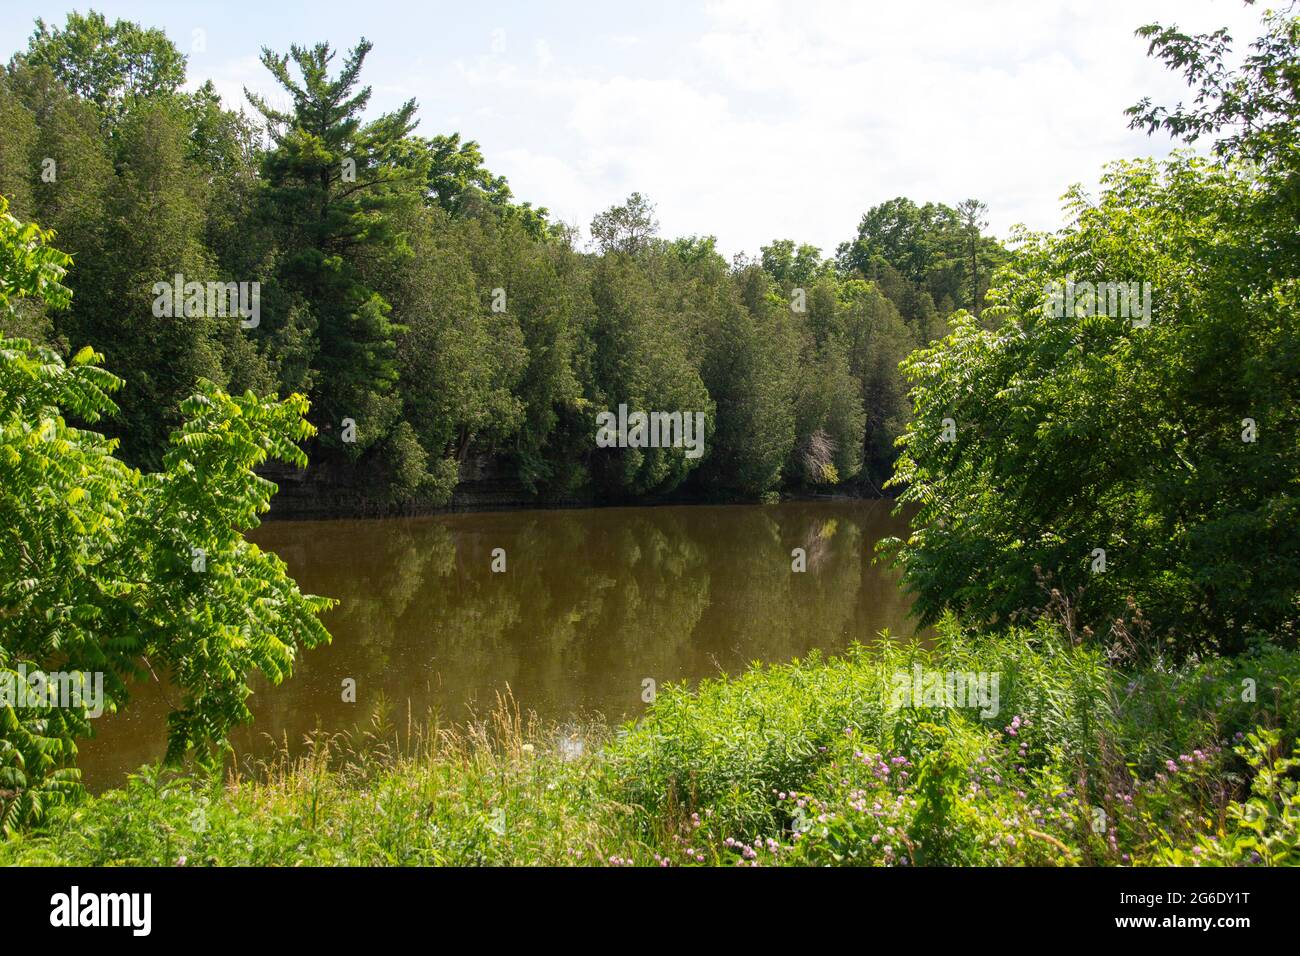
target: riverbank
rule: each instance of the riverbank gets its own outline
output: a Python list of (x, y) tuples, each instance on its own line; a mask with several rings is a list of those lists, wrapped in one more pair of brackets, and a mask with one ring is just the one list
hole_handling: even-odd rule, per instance
[(598, 724), (543, 727), (520, 716), (508, 700), (468, 726), (439, 727), (389, 715), (352, 734), (316, 739), (306, 757), (271, 760), (253, 774), (218, 782), (143, 770), (125, 787), (56, 811), (44, 827), (0, 844), (0, 864), (158, 865), (441, 864), (594, 865), (1106, 865), (1296, 863), (1300, 801), (1284, 761), (1300, 729), (1300, 654), (1264, 647), (1240, 658), (1115, 670), (1094, 650), (1069, 646), (1049, 627), (978, 640), (946, 622), (933, 649), (887, 641), (837, 658), (755, 668), (738, 677), (662, 689), (642, 720), (619, 729)]
[(533, 492), (498, 466), (484, 460), (466, 465), (449, 501), (415, 498), (396, 503), (374, 493), (370, 486), (356, 475), (314, 476), (310, 471), (269, 465), (259, 470), (259, 475), (275, 482), (279, 490), (273, 498), (267, 520), (407, 517), (474, 512), (570, 509), (609, 507), (771, 503), (779, 501), (828, 501), (893, 500), (893, 496), (872, 485), (854, 483), (829, 493), (797, 488), (748, 497), (720, 493), (706, 494), (694, 488), (680, 489), (665, 495), (598, 495), (592, 492), (547, 497)]

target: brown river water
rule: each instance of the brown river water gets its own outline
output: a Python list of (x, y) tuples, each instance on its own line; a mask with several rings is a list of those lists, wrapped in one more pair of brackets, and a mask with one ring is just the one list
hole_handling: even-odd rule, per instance
[[(256, 719), (231, 739), (240, 759), (264, 757), (285, 741), (294, 749), (314, 730), (345, 731), (364, 725), (381, 699), (397, 725), (435, 713), (444, 721), (460, 721), (491, 708), (497, 692), (509, 689), (521, 708), (553, 721), (598, 714), (615, 722), (641, 714), (645, 687), (742, 671), (750, 661), (784, 662), (816, 650), (830, 655), (882, 632), (910, 638), (914, 626), (895, 571), (871, 561), (876, 540), (906, 533), (906, 520), (891, 514), (892, 501), (829, 500), (760, 505), (704, 505), (455, 513), (420, 518), (268, 522), (249, 537), (281, 556), (304, 591), (336, 598), (341, 603), (322, 618), (334, 641), (302, 655), (292, 677), (277, 687), (258, 680), (250, 705)], [(169, 693), (164, 686), (140, 685), (124, 712), (99, 718), (96, 738), (83, 743), (79, 760), (87, 786), (97, 791), (123, 783), (126, 773), (163, 756)], [(807, 572), (792, 572), (794, 548), (806, 551)], [(505, 572), (493, 573), (494, 549), (504, 549)], [(356, 702), (344, 701), (343, 684), (355, 680)]]

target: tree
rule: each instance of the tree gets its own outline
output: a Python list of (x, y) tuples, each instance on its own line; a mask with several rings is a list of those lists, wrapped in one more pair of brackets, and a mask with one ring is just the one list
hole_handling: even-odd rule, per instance
[(4, 129), (4, 135), (0, 137), (0, 194), (6, 194), (13, 213), (28, 216), (32, 213), (33, 186), (31, 172), (33, 165), (40, 165), (35, 149), (39, 131), (34, 113), (23, 103), (13, 89), (12, 79), (0, 71), (0, 129)]
[(1152, 23), (1139, 28), (1137, 35), (1149, 40), (1148, 55), (1157, 56), (1169, 69), (1179, 69), (1196, 94), (1190, 107), (1180, 103), (1172, 109), (1154, 104), (1149, 96), (1127, 110), (1131, 128), (1147, 129), (1148, 134), (1162, 128), (1176, 138), (1189, 143), (1230, 130), (1213, 144), (1218, 156), (1237, 155), (1261, 165), (1296, 164), (1292, 146), (1297, 140), (1297, 125), (1300, 121), (1300, 98), (1295, 73), (1300, 46), (1300, 17), (1283, 12), (1268, 12), (1263, 19), (1264, 33), (1251, 44), (1251, 51), (1234, 70), (1226, 62), (1233, 40), (1224, 28), (1202, 35), (1186, 35), (1177, 28)]
[[(14, 207), (20, 212), (56, 231), (63, 248), (77, 259), (79, 266), (73, 282), (76, 291), (96, 285), (109, 260), (105, 244), (108, 199), (115, 172), (112, 152), (100, 129), (100, 116), (95, 106), (68, 93), (48, 66), (12, 65), (0, 94), (15, 113), (29, 116), (36, 134), (25, 163), (6, 169), (0, 191), (29, 203), (30, 208)], [(107, 290), (101, 287), (81, 298), (90, 301)], [(23, 126), (21, 119), (14, 127), (5, 126), (7, 131)]]
[(141, 467), (157, 468), (168, 447), (169, 435), (181, 419), (180, 406), (201, 378), (224, 384), (221, 340), (244, 334), (235, 315), (176, 312), (160, 315), (155, 311), (156, 283), (174, 284), (178, 273), (188, 282), (217, 278), (204, 242), (205, 185), (188, 157), (188, 128), (183, 111), (175, 102), (141, 102), (122, 118), (118, 131), (118, 174), (107, 184), (101, 242), (116, 254), (98, 257), (83, 279), (74, 280), (73, 308), (55, 324), (68, 343), (92, 343), (111, 367), (123, 369), (118, 415), (109, 432), (123, 439), (124, 458)]
[[(127, 703), (129, 682), (152, 670), (170, 681), (180, 698), (169, 719), (168, 761), (177, 762), (192, 750), (204, 763), (216, 758), (232, 725), (252, 718), (246, 704), (254, 671), (277, 683), (289, 675), (300, 651), (329, 640), (317, 617), (332, 602), (301, 593), (278, 558), (243, 539), (243, 532), (256, 526), (276, 487), (253, 472), (270, 457), (305, 465), (298, 442), (311, 435), (300, 394), (279, 402), (229, 396), (207, 382), (183, 406), (188, 420), (173, 436), (163, 472), (141, 474), (113, 456), (116, 442), (67, 422), (65, 415), (89, 424), (116, 410), (109, 396), (120, 384), (88, 346), (66, 364), (55, 351), (26, 341), (0, 338), (0, 610), (0, 677), (14, 688), (34, 674), (56, 672), (71, 680), (92, 679), (86, 694), (64, 702), (36, 699), (0, 701), (0, 833), (41, 817), (47, 808), (77, 792), (76, 739), (88, 735), (95, 705), (114, 711)], [(66, 305), (72, 293), (61, 282), (70, 259), (47, 245), (50, 234), (15, 221), (0, 198), (0, 311), (10, 310), (21, 297), (39, 297), (55, 308)], [(102, 680), (103, 700), (95, 701), (94, 680)]]
[[(269, 317), (270, 334), (302, 320), (313, 332), (311, 400), (325, 449), (354, 461), (385, 437), (400, 416), (395, 341), (402, 328), (390, 319), (391, 305), (363, 276), (362, 259), (406, 254), (392, 228), (391, 214), (402, 205), (420, 201), (417, 177), (396, 162), (402, 140), (414, 127), (414, 100), (366, 124), (361, 118), (372, 93), (369, 87), (356, 88), (370, 43), (363, 38), (347, 57), (336, 79), (327, 74), (335, 54), (327, 43), (308, 48), (294, 45), (286, 56), (263, 48), (262, 63), (294, 101), (292, 113), (282, 112), (246, 90), (249, 101), (265, 119), (276, 147), (265, 158), (263, 171), (266, 217), (277, 227), (284, 254), (276, 277), (281, 314)], [(300, 71), (301, 83), (290, 74), (290, 58)], [(345, 433), (344, 418), (355, 422), (355, 430)], [(295, 303), (308, 315), (294, 315)]]
[(714, 401), (689, 357), (687, 334), (679, 319), (667, 312), (656, 298), (656, 291), (637, 263), (623, 255), (605, 256), (595, 267), (590, 284), (595, 315), (590, 330), (592, 350), (586, 440), (594, 445), (597, 432), (596, 412), (616, 414), (620, 404), (627, 404), (629, 413), (681, 413), (683, 419), (704, 415), (704, 434), (695, 433), (703, 456), (687, 457), (686, 447), (634, 447), (630, 444), (594, 449), (590, 459), (594, 481), (599, 491), (616, 496), (665, 493), (674, 489), (714, 451), (716, 423)]
[(47, 66), (69, 91), (94, 103), (108, 125), (114, 127), (135, 100), (176, 92), (185, 81), (185, 58), (161, 29), (144, 29), (135, 23), (119, 19), (110, 25), (102, 14), (92, 11), (85, 15), (74, 12), (68, 14), (65, 28), (50, 27), (39, 17), (26, 53), (18, 58), (33, 66)]
[[(1076, 189), (1069, 194), (1070, 228), (1054, 236), (1021, 235), (1022, 255), (991, 294), (992, 330), (959, 313), (951, 336), (905, 361), (914, 409), (893, 483), (904, 488), (899, 500), (921, 506), (912, 536), (887, 548), (904, 562), (904, 578), (925, 621), (951, 609), (975, 621), (1001, 626), (1048, 603), (1044, 587), (1065, 597), (1097, 639), (1124, 645), (1137, 611), (1178, 655), (1209, 648), (1235, 653), (1257, 634), (1294, 645), (1300, 625), (1300, 418), (1300, 369), (1294, 337), (1295, 279), (1276, 277), (1280, 236), (1270, 225), (1273, 199), (1246, 167), (1218, 166), (1181, 154), (1166, 162), (1117, 164), (1106, 173), (1100, 198), (1092, 204)], [(1083, 283), (1149, 283), (1151, 311), (1145, 317), (1138, 292), (1124, 311), (1083, 296)], [(1073, 308), (1050, 296), (1051, 283), (1072, 280), (1081, 291)]]
[(821, 250), (809, 244), (799, 244), (797, 248), (793, 240), (775, 240), (760, 249), (761, 265), (783, 289), (808, 286), (829, 267), (821, 259)]
[(517, 394), (528, 356), (516, 317), (520, 303), (507, 298), (505, 312), (491, 309), (491, 288), (508, 288), (503, 279), (476, 275), (470, 250), (491, 242), (478, 221), (449, 222), (445, 212), (421, 209), (406, 232), (415, 252), (411, 260), (398, 262), (391, 286), (397, 311), (406, 318), (399, 349), (400, 384), (407, 418), (429, 457), (444, 463), (434, 499), (445, 501), (451, 492), (457, 470), (474, 446), (490, 448), (513, 437), (523, 422), (524, 408)]
[(427, 168), (427, 185), (429, 199), (454, 215), (465, 215), (485, 210), (500, 218), (519, 223), (533, 239), (544, 239), (550, 234), (549, 213), (545, 207), (534, 208), (529, 202), (516, 203), (505, 176), (493, 175), (486, 167), (479, 144), (472, 140), (462, 142), (458, 132), (448, 135), (437, 135), (428, 140), (412, 136), (408, 142), (424, 152)]
[(711, 449), (699, 480), (708, 488), (754, 497), (773, 490), (780, 484), (796, 443), (795, 396), (799, 373), (799, 343), (787, 303), (772, 292), (772, 280), (761, 268), (750, 266), (737, 277), (741, 290), (725, 299), (711, 315), (700, 358), (700, 374), (717, 409)]
[(796, 459), (788, 473), (792, 478), (797, 476), (809, 484), (833, 485), (850, 481), (858, 475), (862, 466), (867, 417), (864, 410), (860, 384), (850, 371), (843, 342), (837, 338), (823, 344), (815, 356), (803, 363), (795, 405)]
[(658, 230), (658, 221), (654, 218), (655, 206), (638, 192), (633, 192), (623, 205), (611, 207), (593, 218), (590, 229), (593, 237), (602, 252), (620, 252), (632, 256), (645, 249)]
[(906, 383), (899, 369), (900, 362), (921, 342), (921, 337), (909, 327), (891, 301), (875, 284), (855, 278), (844, 283), (839, 293), (839, 304), (841, 335), (850, 373), (859, 384), (865, 425), (862, 441), (862, 481), (872, 492), (877, 492), (891, 473), (897, 453), (894, 442), (903, 431), (910, 414)]
[(920, 206), (903, 196), (869, 209), (860, 222), (857, 239), (840, 245), (836, 257), (841, 274), (875, 280), (909, 323), (927, 343), (942, 332), (942, 321), (958, 307), (980, 311), (981, 305), (979, 274), (988, 275), (1009, 256), (996, 240), (981, 235), (987, 208), (977, 200), (966, 200), (957, 209), (930, 202)]
[(1178, 104), (1172, 108), (1154, 105), (1148, 96), (1126, 111), (1132, 128), (1142, 128), (1153, 134), (1159, 128), (1191, 144), (1206, 136), (1215, 136), (1214, 152), (1221, 157), (1249, 162), (1258, 168), (1272, 201), (1255, 211), (1268, 215), (1271, 230), (1279, 244), (1276, 255), (1270, 258), (1280, 275), (1295, 275), (1300, 268), (1300, 239), (1293, 225), (1300, 217), (1300, 160), (1296, 145), (1300, 140), (1300, 89), (1296, 65), (1300, 60), (1300, 17), (1288, 12), (1269, 12), (1263, 19), (1263, 34), (1250, 45), (1251, 50), (1234, 69), (1226, 63), (1233, 41), (1223, 28), (1206, 35), (1186, 35), (1177, 28), (1148, 24), (1136, 32), (1150, 41), (1148, 51), (1172, 69), (1180, 69), (1195, 93), (1191, 105)]
[(960, 202), (956, 210), (958, 219), (968, 238), (968, 258), (970, 266), (970, 280), (971, 290), (969, 295), (975, 317), (980, 317), (982, 295), (979, 282), (979, 244), (981, 231), (988, 226), (987, 217), (988, 208), (985, 203), (973, 198)]

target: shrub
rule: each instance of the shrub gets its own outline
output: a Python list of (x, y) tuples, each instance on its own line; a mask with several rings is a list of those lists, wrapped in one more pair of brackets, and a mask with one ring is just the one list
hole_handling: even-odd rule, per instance
[[(253, 670), (276, 682), (288, 676), (299, 651), (329, 639), (317, 616), (331, 602), (301, 593), (279, 559), (243, 539), (267, 507), (276, 487), (253, 472), (270, 457), (303, 466), (306, 458), (295, 443), (311, 435), (300, 394), (278, 401), (229, 396), (207, 381), (181, 406), (187, 420), (172, 437), (163, 472), (143, 474), (114, 457), (116, 442), (67, 422), (65, 414), (90, 424), (117, 410), (108, 395), (121, 384), (86, 347), (67, 365), (55, 351), (24, 340), (0, 338), (0, 678), (14, 689), (32, 673), (60, 672), (76, 681), (93, 674), (88, 694), (60, 701), (0, 700), (0, 834), (8, 832), (76, 792), (75, 739), (88, 734), (91, 709), (117, 710), (128, 701), (127, 684), (150, 670), (165, 675), (181, 696), (169, 719), (168, 761), (177, 762), (193, 749), (206, 761), (217, 754), (231, 726), (252, 716), (245, 703)], [(17, 297), (34, 296), (55, 308), (70, 298), (59, 282), (67, 259), (46, 245), (49, 235), (8, 217), (0, 199), (0, 307), (12, 308)], [(100, 679), (103, 700), (90, 700)]]

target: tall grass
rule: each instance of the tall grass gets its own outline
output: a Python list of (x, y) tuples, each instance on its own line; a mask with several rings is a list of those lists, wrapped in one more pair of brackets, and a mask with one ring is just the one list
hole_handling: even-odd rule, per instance
[[(1244, 799), (1258, 768), (1233, 751), (1256, 726), (1276, 730), (1273, 752), (1288, 753), (1300, 723), (1300, 655), (1266, 647), (1236, 659), (1117, 671), (1096, 651), (1074, 645), (1046, 626), (995, 637), (969, 634), (949, 620), (933, 649), (884, 639), (840, 657), (754, 667), (739, 676), (663, 688), (642, 720), (616, 729), (594, 720), (562, 726), (538, 723), (503, 695), (488, 713), (459, 726), (408, 717), (397, 727), (381, 711), (353, 734), (313, 734), (305, 748), (214, 779), (144, 768), (122, 788), (59, 812), (44, 829), (0, 843), (0, 863), (153, 864), (571, 865), (792, 864), (1072, 864), (1212, 861), (1235, 831), (1234, 802)], [(925, 668), (999, 674), (999, 712), (986, 718), (973, 708), (893, 707), (894, 675), (918, 663)], [(1247, 845), (1232, 843), (1243, 863), (1255, 859)]]

